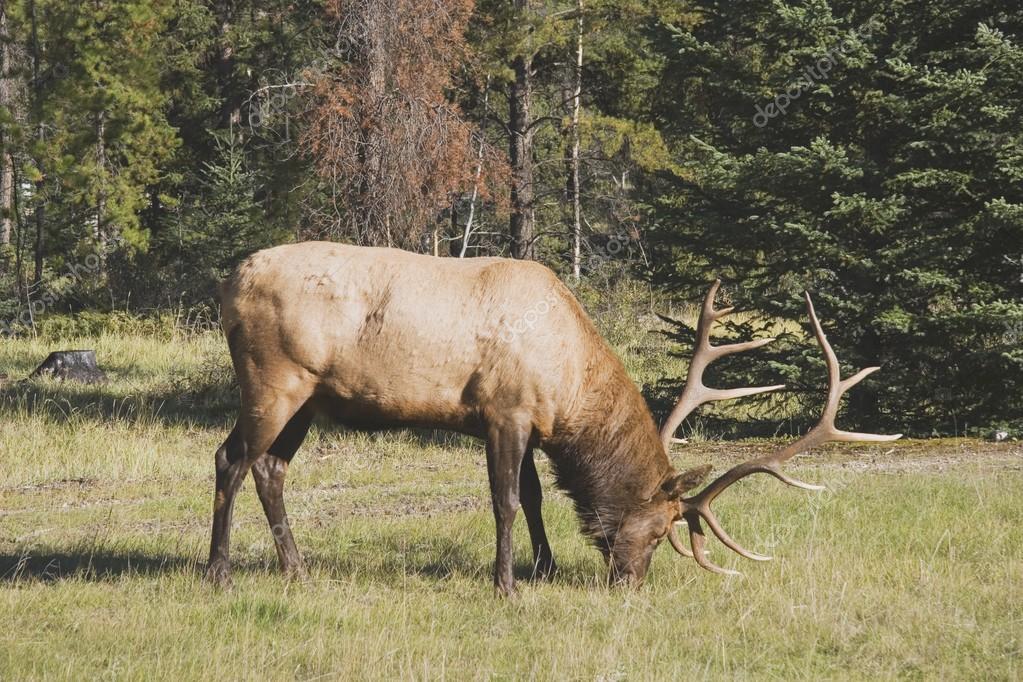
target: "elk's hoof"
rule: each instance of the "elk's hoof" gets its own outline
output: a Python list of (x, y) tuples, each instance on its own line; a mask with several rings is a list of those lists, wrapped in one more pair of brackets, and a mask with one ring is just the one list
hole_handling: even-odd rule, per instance
[(508, 585), (496, 584), (495, 583), (494, 590), (495, 597), (501, 599), (515, 599), (518, 595), (518, 593), (514, 583)]
[(552, 555), (538, 557), (534, 565), (533, 579), (543, 581), (549, 581), (553, 579), (557, 572), (557, 565)]
[(233, 587), (233, 582), (230, 575), (229, 567), (219, 563), (213, 563), (208, 568), (206, 574), (206, 580), (217, 589), (225, 590), (229, 590)]
[(301, 584), (308, 583), (310, 579), (309, 574), (305, 566), (300, 564), (296, 566), (285, 568), (283, 571), (284, 577), (287, 582), (297, 584)]

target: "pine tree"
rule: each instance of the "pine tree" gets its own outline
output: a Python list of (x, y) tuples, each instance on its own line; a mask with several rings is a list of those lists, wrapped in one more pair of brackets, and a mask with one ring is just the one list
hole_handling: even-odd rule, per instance
[[(713, 273), (732, 281), (736, 302), (788, 320), (803, 319), (797, 291), (810, 288), (842, 356), (853, 366), (884, 365), (849, 406), (851, 420), (909, 428), (919, 433), (944, 432), (1019, 419), (1023, 406), (1019, 392), (991, 390), (1023, 382), (1023, 340), (1014, 333), (1023, 320), (1023, 135), (1023, 10), (990, 0), (887, 6), (875, 2), (810, 0), (792, 6), (770, 2), (698, 4), (699, 23), (675, 30), (667, 80), (681, 85), (682, 98), (664, 98), (665, 127), (680, 161), (662, 199), (658, 279), (693, 295)], [(803, 387), (819, 381), (820, 367), (795, 348), (775, 355), (775, 368)]]
[(168, 100), (160, 88), (161, 55), (152, 48), (168, 18), (168, 10), (145, 0), (121, 0), (84, 3), (50, 2), (41, 7), (48, 59), (56, 74), (46, 103), (50, 132), (47, 143), (48, 171), (60, 189), (55, 211), (60, 211), (62, 238), (73, 243), (89, 243), (92, 250), (100, 250), (115, 237), (128, 248), (145, 249), (148, 235), (138, 216), (149, 200), (147, 189), (159, 180), (163, 164), (174, 152), (178, 140), (163, 115)]
[(285, 240), (287, 236), (268, 222), (257, 198), (262, 184), (259, 174), (249, 167), (240, 136), (227, 131), (217, 134), (213, 143), (218, 155), (214, 159), (203, 163), (196, 191), (185, 197), (158, 233), (153, 264), (162, 274), (164, 287), (173, 289), (164, 292), (166, 300), (190, 304), (213, 300), (216, 296), (216, 285), (230, 274), (242, 259), (254, 252)]

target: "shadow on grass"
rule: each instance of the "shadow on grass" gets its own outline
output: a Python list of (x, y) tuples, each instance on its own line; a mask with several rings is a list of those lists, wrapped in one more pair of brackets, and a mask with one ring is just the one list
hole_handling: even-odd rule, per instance
[[(94, 550), (62, 550), (47, 547), (17, 552), (0, 553), (0, 585), (29, 581), (53, 583), (68, 580), (83, 580), (91, 582), (110, 582), (121, 578), (134, 576), (155, 577), (172, 574), (201, 576), (205, 574), (206, 562), (196, 557), (178, 554), (135, 551), (121, 552), (105, 548)], [(268, 564), (263, 561), (245, 559), (237, 562), (233, 569), (238, 574), (267, 572)]]
[[(439, 581), (462, 579), (478, 581), (489, 585), (492, 579), (493, 561), (488, 550), (486, 557), (473, 550), (480, 546), (476, 538), (461, 538), (435, 537), (410, 541), (399, 535), (389, 535), (361, 541), (339, 555), (328, 555), (317, 552), (307, 553), (306, 560), (313, 574), (324, 576), (332, 580), (343, 580), (353, 577), (398, 588), (409, 576)], [(557, 584), (591, 587), (603, 577), (596, 562), (559, 557), (555, 548), (558, 571), (551, 581)], [(517, 546), (513, 572), (517, 581), (543, 581), (537, 575), (524, 547)]]
[(0, 387), (0, 416), (7, 416), (21, 411), (58, 420), (80, 419), (104, 422), (149, 420), (169, 425), (194, 425), (229, 430), (237, 413), (238, 401), (236, 393), (225, 390), (214, 395), (191, 395), (168, 391), (159, 391), (137, 394), (121, 393), (113, 388), (100, 385), (67, 384), (52, 380), (27, 380)]
[[(475, 580), (490, 584), (493, 563), (475, 554), (464, 545), (444, 537), (418, 541), (413, 545), (396, 536), (378, 538), (370, 542), (362, 542), (340, 556), (307, 553), (306, 561), (314, 580), (323, 579), (334, 581), (357, 580), (400, 589), (410, 576), (440, 582), (456, 579)], [(47, 547), (15, 552), (0, 553), (0, 584), (37, 581), (53, 584), (65, 580), (83, 580), (91, 582), (112, 582), (124, 577), (157, 577), (174, 574), (204, 575), (206, 562), (193, 555), (133, 551), (121, 552), (104, 548), (93, 550), (61, 550)], [(593, 562), (569, 561), (559, 563), (559, 570), (551, 582), (583, 588), (591, 588), (602, 580)], [(275, 556), (250, 556), (237, 557), (232, 563), (232, 575), (278, 575)], [(515, 579), (524, 582), (536, 581), (531, 563), (517, 561), (514, 568)]]
[[(0, 386), (0, 420), (25, 412), (59, 421), (76, 419), (103, 423), (118, 422), (138, 423), (153, 422), (168, 426), (198, 427), (222, 430), (225, 438), (233, 426), (240, 407), (237, 387), (227, 384), (219, 384), (196, 393), (162, 390), (138, 394), (119, 393), (113, 388), (100, 385), (69, 384), (45, 379), (21, 381)], [(368, 430), (364, 429), (350, 429), (321, 416), (317, 421), (319, 428), (326, 431), (353, 431), (384, 435), (400, 433), (410, 438), (420, 447), (433, 446), (459, 447), (474, 439), (458, 433), (416, 428)]]
[(0, 583), (12, 583), (35, 580), (46, 582), (56, 582), (68, 579), (82, 579), (99, 582), (114, 580), (126, 575), (154, 576), (172, 572), (195, 571), (199, 565), (194, 559), (182, 556), (160, 555), (139, 552), (83, 551), (55, 551), (48, 548), (38, 552), (8, 553), (0, 554)]

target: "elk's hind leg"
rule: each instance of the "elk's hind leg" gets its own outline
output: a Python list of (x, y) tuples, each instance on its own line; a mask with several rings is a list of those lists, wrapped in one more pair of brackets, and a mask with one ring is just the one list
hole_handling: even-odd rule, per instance
[(242, 410), (237, 423), (226, 441), (216, 453), (216, 484), (210, 554), (206, 576), (213, 582), (224, 587), (230, 586), (230, 537), (234, 500), (251, 465), (272, 446), (287, 424), (305, 402), (307, 396), (298, 399), (285, 395), (274, 396), (266, 400), (255, 400), (243, 393)]
[(550, 578), (556, 571), (556, 566), (546, 533), (541, 512), (542, 500), (542, 490), (534, 459), (534, 451), (530, 448), (524, 455), (520, 471), (520, 497), (522, 509), (527, 522), (533, 553), (533, 566), (534, 576), (544, 579)]
[(216, 584), (225, 587), (230, 585), (229, 560), (230, 529), (233, 511), (234, 498), (243, 481), (248, 467), (245, 444), (241, 435), (240, 425), (237, 423), (226, 440), (217, 451), (215, 457), (216, 476), (213, 521), (209, 562), (207, 569), (207, 578)]
[(293, 537), (283, 499), (283, 487), (288, 466), (307, 434), (315, 412), (307, 402), (289, 421), (267, 452), (256, 459), (252, 466), (252, 470), (257, 492), (271, 530), (281, 570), (288, 578), (303, 578), (306, 574), (304, 564)]

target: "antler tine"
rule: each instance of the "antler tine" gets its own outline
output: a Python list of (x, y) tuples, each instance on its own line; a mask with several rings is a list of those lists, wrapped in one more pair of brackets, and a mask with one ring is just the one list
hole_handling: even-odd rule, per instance
[(755, 349), (772, 342), (773, 338), (759, 339), (747, 342), (714, 346), (710, 342), (710, 333), (714, 322), (730, 314), (735, 308), (714, 309), (714, 301), (721, 282), (718, 278), (712, 285), (704, 300), (697, 326), (693, 357), (689, 367), (683, 392), (661, 429), (660, 434), (665, 450), (670, 450), (675, 431), (684, 420), (696, 407), (708, 402), (739, 398), (784, 388), (784, 385), (727, 389), (710, 388), (703, 384), (703, 372), (710, 363), (726, 355)]
[(679, 537), (675, 526), (674, 524), (670, 526), (667, 535), (669, 542), (676, 552), (687, 558), (694, 558), (694, 554), (689, 549), (684, 546)]
[[(881, 367), (868, 367), (845, 379), (841, 379), (840, 368), (836, 354), (828, 341), (817, 316), (809, 292), (804, 293), (809, 316), (817, 339), (825, 356), (829, 378), (828, 399), (819, 422), (806, 436), (774, 456), (779, 464), (801, 451), (827, 441), (850, 441), (883, 442), (899, 439), (902, 434), (888, 435), (848, 432), (838, 429), (835, 425), (835, 420), (842, 396), (851, 388), (868, 376), (879, 370)], [(814, 442), (806, 443), (814, 433), (820, 431)]]
[[(824, 354), (828, 371), (828, 396), (819, 421), (806, 435), (771, 454), (741, 463), (721, 475), (695, 496), (682, 499), (684, 517), (688, 526), (694, 557), (700, 566), (717, 573), (735, 573), (715, 565), (701, 555), (705, 540), (700, 519), (704, 520), (715, 535), (729, 548), (747, 558), (767, 561), (769, 557), (750, 552), (739, 545), (724, 531), (710, 507), (714, 499), (730, 485), (747, 476), (756, 473), (767, 473), (789, 485), (811, 490), (822, 490), (826, 488), (793, 479), (781, 471), (780, 466), (798, 453), (829, 441), (850, 441), (887, 442), (900, 438), (901, 434), (885, 435), (842, 431), (835, 426), (835, 419), (842, 396), (852, 387), (880, 368), (871, 366), (846, 379), (841, 379), (839, 362), (819, 322), (808, 292), (805, 298), (810, 319), (818, 342)], [(668, 538), (678, 551), (681, 544), (673, 528)]]
[(736, 576), (741, 575), (738, 571), (723, 568), (715, 564), (708, 559), (704, 551), (705, 539), (699, 517), (695, 515), (689, 523), (689, 533), (692, 546), (693, 557), (700, 566), (705, 569), (718, 574)]

